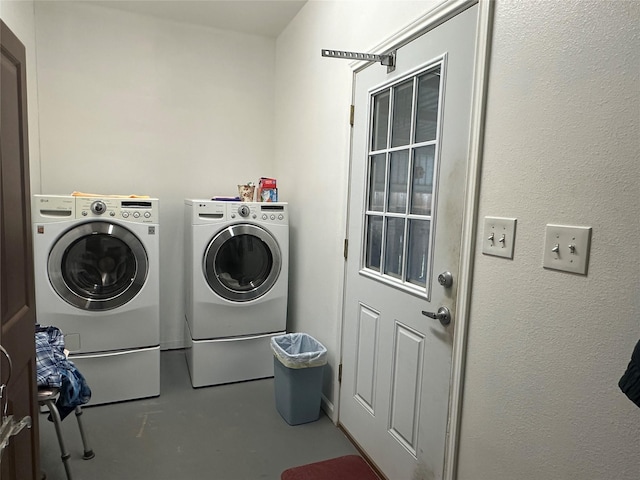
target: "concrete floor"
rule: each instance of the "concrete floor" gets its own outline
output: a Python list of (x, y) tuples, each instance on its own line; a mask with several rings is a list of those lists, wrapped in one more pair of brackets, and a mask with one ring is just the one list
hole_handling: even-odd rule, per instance
[[(66, 443), (71, 456), (70, 462), (74, 480), (244, 480), (263, 479), (278, 480), (282, 471), (290, 467), (348, 454), (357, 454), (356, 449), (339, 429), (323, 414), (318, 421), (290, 427), (275, 410), (273, 378), (212, 387), (193, 389), (190, 383), (183, 350), (170, 350), (161, 353), (161, 396), (153, 398), (84, 408), (83, 420), (89, 442), (96, 455), (92, 460), (82, 460), (82, 444), (74, 415), (67, 417), (62, 424)], [(41, 467), (49, 480), (66, 480), (53, 425), (43, 413), (40, 417)]]

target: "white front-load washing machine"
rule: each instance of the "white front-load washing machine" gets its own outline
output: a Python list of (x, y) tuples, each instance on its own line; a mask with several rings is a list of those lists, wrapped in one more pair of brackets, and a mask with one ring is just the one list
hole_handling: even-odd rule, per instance
[(289, 256), (289, 236), (288, 205), (282, 202), (272, 203), (232, 202), (192, 199), (185, 199), (185, 336), (187, 345), (186, 354), (192, 385), (197, 387), (270, 377), (274, 375), (270, 340), (274, 336), (283, 334), (286, 329)]
[(65, 336), (65, 345), (70, 353), (69, 357), (86, 379), (92, 391), (91, 405), (155, 396), (160, 394), (159, 300), (159, 251), (158, 200), (151, 198), (88, 197), (53, 195), (33, 195), (32, 210), (37, 322), (42, 325), (59, 327)]

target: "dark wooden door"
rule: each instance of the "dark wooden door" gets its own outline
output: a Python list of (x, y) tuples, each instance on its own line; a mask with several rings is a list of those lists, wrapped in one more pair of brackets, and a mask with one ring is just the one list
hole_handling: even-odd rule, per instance
[(0, 253), (1, 257), (0, 278), (0, 343), (8, 353), (12, 361), (12, 369), (3, 355), (0, 367), (1, 384), (5, 384), (10, 376), (1, 404), (7, 406), (7, 415), (13, 415), (16, 420), (30, 415), (33, 423), (31, 429), (24, 429), (12, 438), (2, 455), (0, 466), (0, 479), (5, 480), (34, 480), (39, 478), (39, 443), (35, 375), (35, 295), (30, 208), (30, 187), (27, 124), (26, 75), (25, 48), (4, 23), (0, 21), (1, 72), (0, 77), (0, 227)]

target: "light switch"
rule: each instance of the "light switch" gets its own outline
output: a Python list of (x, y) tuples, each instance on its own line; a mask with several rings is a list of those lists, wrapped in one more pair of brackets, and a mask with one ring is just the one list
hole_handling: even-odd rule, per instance
[(482, 250), (483, 254), (503, 257), (513, 259), (516, 225), (517, 219), (513, 218), (491, 217), (484, 217), (484, 229), (482, 241)]
[(565, 271), (578, 274), (586, 275), (588, 265), (590, 249), (590, 243), (592, 227), (555, 225), (549, 224), (546, 226), (543, 256), (543, 267), (546, 268)]

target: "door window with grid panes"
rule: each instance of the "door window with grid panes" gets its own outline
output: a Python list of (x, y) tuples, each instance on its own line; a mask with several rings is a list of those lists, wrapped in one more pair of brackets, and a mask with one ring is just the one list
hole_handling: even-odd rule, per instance
[(427, 296), (429, 291), (431, 241), (435, 225), (434, 210), (436, 190), (440, 108), (442, 63), (438, 63), (395, 83), (374, 91), (370, 96), (370, 135), (368, 161), (367, 200), (365, 212), (365, 236), (362, 273), (414, 293)]

